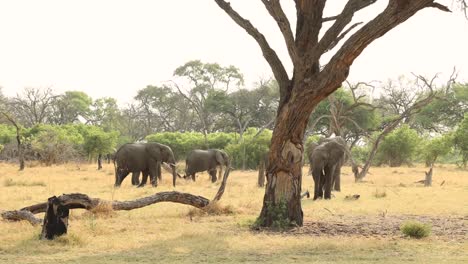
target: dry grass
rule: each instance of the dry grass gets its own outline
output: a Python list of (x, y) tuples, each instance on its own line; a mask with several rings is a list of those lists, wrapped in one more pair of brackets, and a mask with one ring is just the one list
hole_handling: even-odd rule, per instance
[[(252, 232), (248, 227), (258, 215), (261, 208), (264, 190), (256, 187), (257, 171), (233, 171), (224, 196), (211, 214), (200, 211), (190, 217), (191, 207), (172, 203), (161, 203), (136, 210), (112, 212), (105, 204), (93, 213), (78, 209), (71, 212), (69, 234), (53, 242), (38, 241), (39, 228), (24, 222), (0, 222), (0, 263), (151, 263), (155, 262), (184, 263), (254, 262), (343, 263), (467, 263), (467, 241), (444, 241), (431, 236), (422, 240), (412, 240), (396, 237), (389, 238), (353, 236), (317, 236)], [(358, 217), (408, 214), (447, 217), (468, 215), (468, 172), (445, 165), (434, 168), (433, 187), (426, 188), (413, 182), (424, 178), (425, 167), (399, 168), (372, 168), (366, 183), (354, 183), (350, 168), (343, 168), (342, 192), (334, 193), (335, 198), (328, 201), (303, 200), (304, 217), (306, 222), (325, 221), (339, 217), (354, 216)], [(114, 189), (113, 164), (104, 164), (104, 169), (98, 172), (95, 165), (75, 164), (47, 167), (36, 166), (19, 173), (16, 166), (0, 163), (0, 183), (12, 178), (13, 182), (43, 182), (45, 186), (12, 185), (0, 187), (0, 209), (10, 210), (45, 201), (50, 196), (65, 193), (80, 192), (107, 200), (126, 200), (138, 198), (162, 191), (173, 190), (168, 172), (163, 171), (163, 181), (157, 189), (151, 187), (137, 188), (130, 186), (130, 179), (125, 179), (121, 188)], [(208, 174), (203, 173), (193, 182), (178, 179), (176, 190), (212, 198), (220, 185), (209, 182)], [(303, 190), (313, 190), (313, 182), (310, 176), (303, 176)], [(360, 199), (350, 202), (344, 200), (345, 195), (360, 194)], [(385, 198), (375, 198), (376, 190), (386, 192)], [(309, 169), (304, 167), (304, 175)]]

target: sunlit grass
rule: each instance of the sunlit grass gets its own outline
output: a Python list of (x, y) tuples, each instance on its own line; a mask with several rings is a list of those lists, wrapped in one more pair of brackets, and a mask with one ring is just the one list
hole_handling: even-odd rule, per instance
[[(27, 222), (0, 222), (0, 263), (47, 263), (60, 261), (64, 263), (93, 263), (172, 262), (180, 263), (213, 262), (248, 262), (271, 261), (282, 263), (299, 262), (322, 263), (398, 263), (407, 262), (440, 263), (464, 263), (467, 259), (467, 242), (449, 242), (439, 241), (430, 237), (421, 241), (398, 238), (391, 239), (356, 237), (324, 237), (256, 232), (249, 229), (261, 210), (264, 190), (256, 187), (257, 171), (232, 171), (224, 196), (211, 214), (196, 210), (188, 206), (172, 203), (161, 203), (130, 211), (111, 211), (105, 204), (93, 212), (77, 209), (71, 211), (69, 234), (55, 242), (45, 242), (38, 239), (41, 227), (33, 227)], [(355, 183), (349, 167), (343, 169), (342, 192), (334, 192), (335, 197), (328, 201), (302, 200), (305, 221), (325, 221), (339, 215), (346, 216), (362, 215), (367, 216), (411, 214), (415, 215), (468, 216), (468, 172), (446, 165), (434, 167), (433, 187), (425, 187), (414, 182), (423, 179), (426, 168), (420, 166), (409, 168), (371, 168), (371, 173), (364, 183)], [(48, 197), (65, 193), (79, 192), (108, 200), (128, 200), (150, 195), (156, 192), (173, 190), (169, 173), (163, 170), (163, 182), (157, 187), (134, 188), (130, 184), (130, 178), (125, 179), (121, 188), (114, 189), (113, 164), (104, 164), (103, 170), (96, 170), (96, 165), (82, 164), (69, 164), (60, 166), (27, 168), (20, 173), (15, 165), (0, 163), (0, 183), (4, 183), (10, 179), (14, 183), (45, 183), (41, 185), (16, 184), (0, 185), (0, 210), (10, 210), (45, 201)], [(210, 183), (207, 173), (201, 173), (195, 182), (178, 179), (175, 190), (213, 198), (220, 183)], [(307, 175), (308, 168), (304, 168), (303, 189), (313, 191), (313, 179)], [(345, 201), (344, 196), (358, 194), (360, 198), (354, 201)], [(384, 192), (386, 196), (377, 197), (376, 192)]]

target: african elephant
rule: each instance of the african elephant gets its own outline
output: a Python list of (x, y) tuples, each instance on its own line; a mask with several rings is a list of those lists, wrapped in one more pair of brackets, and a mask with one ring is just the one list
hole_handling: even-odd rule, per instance
[(195, 180), (195, 174), (198, 172), (207, 171), (210, 175), (212, 182), (216, 182), (217, 178), (216, 174), (218, 165), (220, 168), (219, 177), (221, 177), (223, 166), (225, 166), (227, 171), (230, 165), (229, 157), (224, 151), (216, 149), (200, 150), (196, 149), (189, 152), (186, 158), (185, 178), (191, 177), (194, 182)]
[(313, 143), (309, 144), (307, 152), (310, 164), (310, 166), (315, 185), (314, 199), (325, 196), (324, 199), (330, 199), (332, 186), (335, 190), (340, 191), (340, 180), (341, 168), (347, 158), (349, 150), (347, 150), (346, 142), (340, 137), (334, 137), (336, 138), (324, 139), (318, 142), (322, 144)]
[(173, 185), (175, 188), (176, 177), (175, 159), (171, 148), (165, 145), (157, 143), (129, 143), (124, 145), (116, 152), (115, 157), (116, 171), (115, 175), (116, 179), (115, 184), (116, 187), (120, 186), (125, 177), (131, 172), (132, 174), (132, 185), (138, 180), (139, 172), (143, 172), (143, 178), (139, 187), (142, 187), (147, 181), (148, 176), (149, 174), (152, 185), (156, 188), (158, 178), (161, 179), (161, 163), (164, 162), (169, 164), (172, 170), (173, 178)]

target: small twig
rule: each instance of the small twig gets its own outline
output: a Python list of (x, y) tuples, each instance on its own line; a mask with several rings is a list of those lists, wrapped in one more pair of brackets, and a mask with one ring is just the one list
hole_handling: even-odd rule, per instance
[(322, 208), (327, 211), (333, 216), (334, 216), (334, 213), (330, 210), (326, 208)]

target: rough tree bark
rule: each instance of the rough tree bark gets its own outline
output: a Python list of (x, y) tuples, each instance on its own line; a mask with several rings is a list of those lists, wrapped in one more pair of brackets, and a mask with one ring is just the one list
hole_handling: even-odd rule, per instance
[[(216, 4), (230, 16), (232, 20), (245, 30), (257, 42), (279, 85), (280, 95), (280, 100), (275, 127), (273, 131), (267, 171), (267, 182), (263, 206), (259, 219), (262, 226), (272, 226), (274, 219), (274, 206), (284, 199), (286, 203), (288, 220), (297, 225), (301, 226), (303, 222), (303, 215), (300, 201), (301, 195), (303, 140), (309, 116), (317, 104), (341, 86), (348, 76), (350, 68), (353, 62), (369, 44), (412, 16), (422, 9), (428, 7), (434, 7), (445, 11), (449, 11), (446, 7), (431, 0), (390, 0), (387, 8), (348, 38), (324, 67), (320, 68), (320, 59), (322, 55), (337, 45), (349, 32), (361, 23), (356, 23), (345, 29), (352, 19), (356, 12), (373, 4), (377, 0), (349, 0), (339, 15), (329, 18), (323, 17), (326, 0), (295, 0), (297, 21), (295, 37), (292, 31), (289, 21), (280, 4), (280, 0), (261, 0), (267, 10), (276, 22), (283, 37), (294, 68), (292, 78), (290, 78), (281, 61), (262, 33), (232, 8), (230, 3), (223, 0), (215, 0)], [(321, 34), (322, 23), (333, 23), (325, 32)]]
[(265, 179), (265, 163), (263, 159), (261, 159), (260, 162), (258, 170), (258, 177), (257, 186), (260, 187), (264, 187)]
[(68, 224), (69, 208), (65, 205), (55, 196), (48, 198), (46, 212), (44, 218), (41, 235), (41, 239), (45, 239), (52, 240), (56, 237), (60, 236), (67, 233), (68, 228)]

